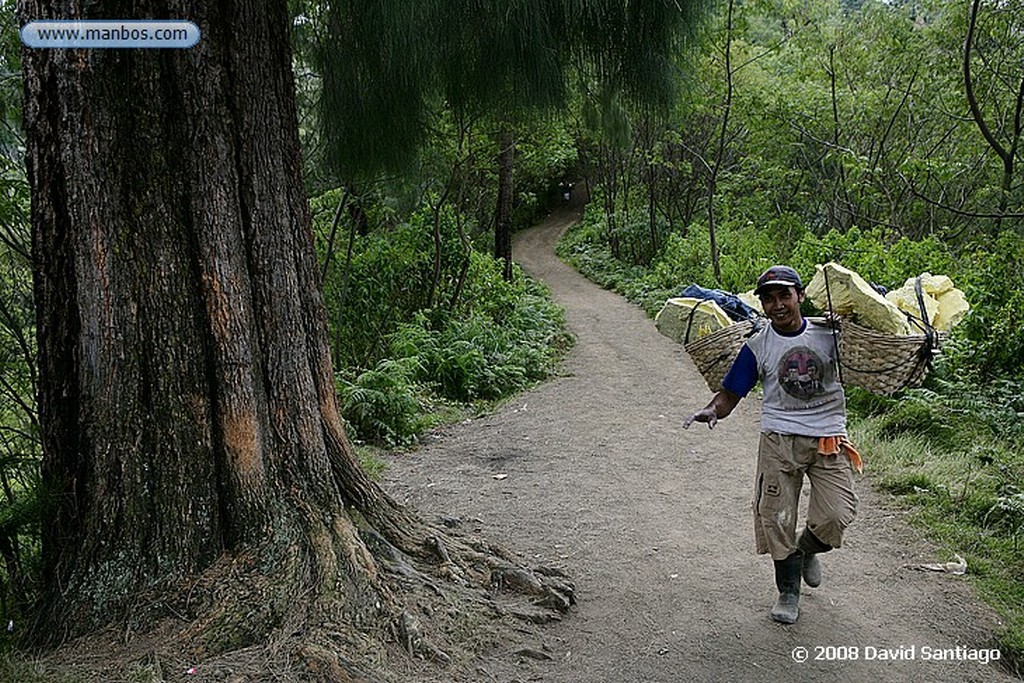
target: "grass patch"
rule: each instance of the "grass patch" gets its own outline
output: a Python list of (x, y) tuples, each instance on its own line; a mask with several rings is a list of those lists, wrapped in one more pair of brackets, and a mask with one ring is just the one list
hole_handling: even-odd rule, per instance
[(368, 476), (375, 481), (380, 481), (387, 467), (387, 463), (380, 457), (385, 450), (380, 447), (372, 445), (361, 444), (355, 446), (355, 454), (361, 466)]
[(1019, 672), (1024, 664), (1024, 494), (1017, 487), (1020, 472), (1024, 470), (1024, 455), (990, 435), (977, 423), (966, 419), (939, 433), (931, 427), (920, 407), (851, 419), (851, 436), (864, 455), (876, 487), (892, 495), (912, 512), (910, 519), (932, 541), (967, 560), (969, 575), (982, 598), (996, 609), (1005, 623), (997, 637), (1003, 656)]
[(77, 683), (83, 679), (64, 675), (58, 675), (48, 670), (34, 657), (9, 647), (6, 644), (0, 647), (0, 681), (5, 681), (23, 683)]

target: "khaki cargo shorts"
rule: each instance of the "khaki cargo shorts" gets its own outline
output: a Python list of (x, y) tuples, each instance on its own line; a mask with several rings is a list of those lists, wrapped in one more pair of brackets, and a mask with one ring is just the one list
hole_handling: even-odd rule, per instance
[(819, 540), (835, 548), (841, 547), (844, 531), (855, 518), (858, 500), (854, 490), (853, 469), (849, 456), (844, 449), (837, 455), (825, 456), (818, 454), (818, 441), (816, 437), (762, 433), (760, 437), (753, 509), (755, 520), (755, 541), (758, 554), (770, 553), (773, 559), (782, 560), (794, 552), (797, 546), (796, 526), (800, 495), (805, 473), (811, 483), (806, 525)]

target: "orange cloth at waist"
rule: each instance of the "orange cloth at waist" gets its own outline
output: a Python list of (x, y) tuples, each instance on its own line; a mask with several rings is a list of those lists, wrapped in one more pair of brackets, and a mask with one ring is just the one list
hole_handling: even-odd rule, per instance
[(846, 436), (828, 436), (819, 438), (818, 451), (819, 455), (828, 456), (838, 455), (845, 449), (855, 470), (860, 474), (863, 470), (863, 466), (861, 456), (853, 445)]

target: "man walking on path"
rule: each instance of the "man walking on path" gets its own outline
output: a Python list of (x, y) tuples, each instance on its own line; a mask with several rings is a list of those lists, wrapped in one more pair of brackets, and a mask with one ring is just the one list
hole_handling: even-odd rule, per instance
[[(799, 310), (805, 296), (800, 276), (789, 266), (772, 266), (759, 277), (755, 291), (771, 323), (745, 343), (710, 403), (683, 421), (684, 429), (697, 420), (713, 428), (719, 419), (726, 417), (760, 380), (763, 393), (754, 504), (756, 551), (772, 555), (779, 597), (770, 614), (775, 621), (792, 624), (798, 619), (801, 579), (812, 588), (821, 584), (821, 567), (817, 555), (841, 546), (843, 533), (856, 514), (857, 499), (853, 484), (853, 469), (860, 471), (860, 457), (847, 438), (845, 396), (838, 378), (835, 340), (831, 326), (808, 322)], [(796, 531), (799, 498), (805, 473), (811, 485), (806, 524), (798, 538)]]

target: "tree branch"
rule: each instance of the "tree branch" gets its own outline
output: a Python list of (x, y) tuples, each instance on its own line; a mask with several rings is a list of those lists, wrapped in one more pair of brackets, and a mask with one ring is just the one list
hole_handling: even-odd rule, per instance
[(970, 71), (970, 64), (980, 0), (973, 0), (969, 19), (967, 36), (964, 45), (963, 68), (965, 87), (965, 92), (973, 118), (983, 136), (999, 157), (1005, 161), (1007, 157), (1007, 152), (991, 131), (985, 121), (976, 97)]
[(983, 219), (1024, 219), (1024, 213), (1014, 213), (1000, 212), (992, 213), (968, 211), (937, 201), (918, 191), (910, 180), (902, 174), (899, 174), (911, 193), (916, 197), (929, 204), (960, 216)]

